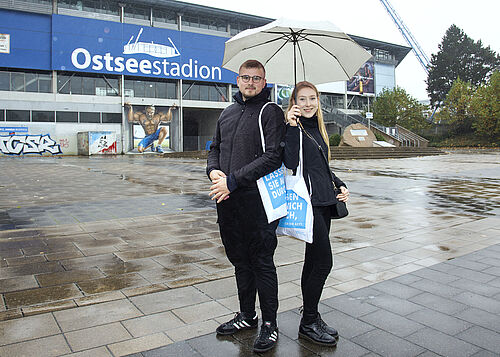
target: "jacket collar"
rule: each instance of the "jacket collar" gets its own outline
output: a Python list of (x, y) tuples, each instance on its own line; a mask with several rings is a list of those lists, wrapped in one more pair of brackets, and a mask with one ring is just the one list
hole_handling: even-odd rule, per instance
[(244, 102), (243, 97), (240, 91), (237, 92), (233, 97), (236, 102), (242, 105), (252, 104), (255, 103), (264, 102), (264, 103), (269, 101), (270, 94), (271, 92), (271, 88), (265, 87), (259, 94), (245, 101)]

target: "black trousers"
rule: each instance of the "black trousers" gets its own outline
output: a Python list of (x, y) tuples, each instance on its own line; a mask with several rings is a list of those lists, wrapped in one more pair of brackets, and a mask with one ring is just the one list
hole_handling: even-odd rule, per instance
[(313, 243), (306, 243), (305, 257), (301, 280), (301, 285), (303, 301), (303, 323), (310, 324), (316, 319), (318, 311), (318, 306), (323, 288), (326, 280), (332, 268), (333, 260), (329, 237), (329, 233), (331, 224), (331, 215), (329, 206), (325, 207), (313, 206), (314, 221), (313, 228)]
[(263, 321), (275, 322), (278, 305), (278, 299), (277, 295), (278, 285), (276, 270), (273, 259), (274, 254), (277, 244), (276, 230), (278, 221), (268, 224), (267, 219), (258, 190), (259, 189), (239, 189), (230, 194), (230, 198), (217, 205), (218, 219), (222, 241), (228, 258), (234, 266), (241, 312), (253, 313), (255, 309), (256, 294), (258, 292)]

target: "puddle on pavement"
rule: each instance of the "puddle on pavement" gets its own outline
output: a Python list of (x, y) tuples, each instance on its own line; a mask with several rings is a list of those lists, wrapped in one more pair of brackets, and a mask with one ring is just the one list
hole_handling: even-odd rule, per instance
[(341, 237), (342, 236), (336, 236), (334, 237), (336, 241), (340, 243), (344, 243), (346, 244), (354, 242), (354, 239)]
[(450, 251), (450, 248), (445, 246), (438, 246), (438, 248), (442, 251)]

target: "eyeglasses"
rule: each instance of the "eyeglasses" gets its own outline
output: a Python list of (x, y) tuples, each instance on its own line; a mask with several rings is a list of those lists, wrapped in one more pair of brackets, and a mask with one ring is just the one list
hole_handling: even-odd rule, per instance
[(260, 76), (252, 76), (246, 75), (242, 75), (238, 77), (241, 78), (244, 83), (248, 83), (250, 80), (251, 78), (254, 83), (258, 83), (264, 78)]

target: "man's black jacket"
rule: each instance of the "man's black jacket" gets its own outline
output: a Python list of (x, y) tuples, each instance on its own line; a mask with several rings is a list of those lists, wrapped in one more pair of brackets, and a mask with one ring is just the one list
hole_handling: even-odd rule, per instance
[(281, 166), (285, 132), (284, 114), (279, 106), (272, 104), (265, 107), (262, 116), (262, 122), (266, 149), (265, 154), (262, 149), (258, 120), (260, 110), (265, 103), (269, 102), (270, 88), (265, 88), (256, 96), (244, 101), (241, 92), (237, 92), (233, 97), (235, 102), (223, 111), (217, 123), (215, 135), (208, 154), (207, 165), (207, 176), (214, 168), (226, 173), (228, 189), (232, 192), (237, 188), (248, 187), (256, 187), (256, 180), (265, 175), (275, 170)]

